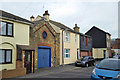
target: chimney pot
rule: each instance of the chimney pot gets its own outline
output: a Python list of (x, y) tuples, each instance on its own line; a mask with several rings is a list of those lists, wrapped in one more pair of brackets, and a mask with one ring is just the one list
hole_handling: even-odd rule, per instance
[(49, 21), (49, 14), (47, 9), (43, 15), (45, 19), (46, 18), (47, 21)]
[(46, 10), (45, 13), (48, 13), (48, 10)]
[(30, 22), (31, 20), (33, 23), (34, 19), (34, 17), (33, 14), (30, 18)]
[(75, 24), (75, 27), (77, 27), (77, 24)]
[(75, 24), (74, 31), (79, 32), (79, 28), (80, 29), (77, 25), (78, 24)]

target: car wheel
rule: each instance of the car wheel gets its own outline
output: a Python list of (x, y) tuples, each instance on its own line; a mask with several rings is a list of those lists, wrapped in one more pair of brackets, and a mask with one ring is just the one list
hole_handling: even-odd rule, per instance
[(84, 65), (87, 67), (89, 67), (89, 64), (87, 63)]
[(75, 66), (79, 66), (76, 64), (75, 62)]

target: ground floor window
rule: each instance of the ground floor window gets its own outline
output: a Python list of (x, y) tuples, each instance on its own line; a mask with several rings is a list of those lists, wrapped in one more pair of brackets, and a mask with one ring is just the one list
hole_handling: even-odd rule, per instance
[(70, 49), (65, 49), (64, 52), (64, 58), (70, 58)]
[(12, 49), (0, 49), (0, 63), (3, 64), (12, 63)]

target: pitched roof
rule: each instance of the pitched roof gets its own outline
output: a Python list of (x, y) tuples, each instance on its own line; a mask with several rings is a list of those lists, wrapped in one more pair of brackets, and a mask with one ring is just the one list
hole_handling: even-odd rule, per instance
[(72, 29), (66, 26), (65, 25), (55, 21), (51, 20), (49, 22), (57, 26), (62, 29), (68, 29), (72, 30)]
[(89, 30), (85, 33), (85, 34), (89, 32), (90, 31), (95, 28), (111, 36), (111, 34), (107, 32), (106, 32), (99, 28), (95, 26), (94, 26)]
[(8, 19), (13, 20), (20, 22), (31, 24), (32, 22), (28, 20), (15, 15), (4, 11), (2, 10), (0, 10), (0, 17)]
[(36, 26), (38, 24), (43, 21), (44, 21), (43, 17), (42, 19), (35, 21), (33, 21), (33, 26), (32, 27)]
[(81, 36), (90, 37), (91, 37), (91, 36), (81, 33), (80, 34)]
[[(80, 34), (80, 33), (75, 31), (70, 28), (59, 22), (53, 21), (54, 20), (49, 20), (48, 24), (49, 23), (50, 23), (61, 29), (62, 29), (75, 33)], [(46, 19), (45, 18), (38, 15), (38, 17), (42, 17), (41, 18), (40, 20), (33, 21), (34, 25), (35, 26), (42, 21)], [(47, 22), (47, 21), (46, 20), (46, 22)], [(52, 26), (52, 25), (51, 24), (51, 26)]]
[(59, 22), (58, 22), (51, 20), (49, 22), (55, 25), (61, 29), (62, 29), (75, 33), (80, 34), (80, 33), (75, 31), (70, 28)]

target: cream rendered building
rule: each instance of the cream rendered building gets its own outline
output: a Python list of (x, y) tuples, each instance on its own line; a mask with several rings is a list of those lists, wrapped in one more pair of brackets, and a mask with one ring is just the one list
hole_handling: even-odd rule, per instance
[[(107, 58), (109, 57), (108, 50), (105, 48), (92, 48), (92, 53), (94, 54), (92, 54), (94, 58), (100, 59)], [(107, 55), (104, 55), (105, 54)]]
[(0, 16), (0, 22), (1, 20), (0, 25), (1, 23), (0, 27), (1, 25), (0, 30), (0, 71), (3, 70), (12, 70), (16, 69), (16, 55), (17, 57), (16, 53), (17, 55), (16, 45), (29, 45), (29, 25), (31, 24), (30, 21), (27, 20), (14, 15), (6, 12), (4, 11), (0, 11), (3, 14), (1, 15)]
[[(80, 49), (79, 48), (79, 42), (80, 38), (79, 40), (79, 34), (77, 33), (72, 32), (68, 30), (69, 31), (63, 31), (63, 41), (64, 39), (63, 45), (64, 43), (63, 47), (64, 51), (64, 55), (63, 56), (62, 53), (62, 47), (60, 48), (61, 52), (61, 56), (59, 57), (63, 58), (61, 57), (64, 56), (64, 60), (63, 63), (66, 64), (74, 63), (77, 59), (79, 56)], [(61, 39), (60, 43), (62, 44), (62, 30), (61, 33), (61, 38), (59, 39)], [(59, 60), (61, 60), (60, 62), (62, 65), (62, 59)]]

